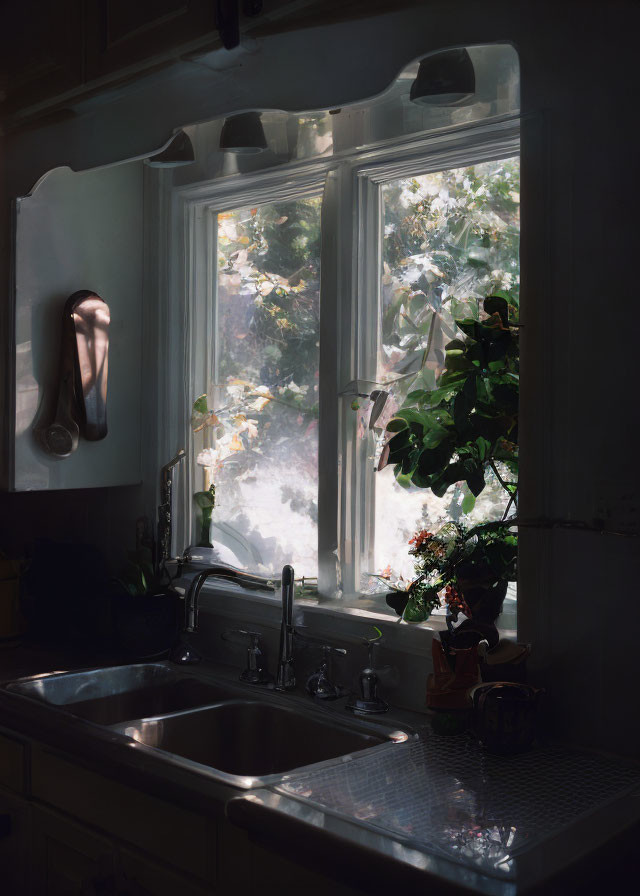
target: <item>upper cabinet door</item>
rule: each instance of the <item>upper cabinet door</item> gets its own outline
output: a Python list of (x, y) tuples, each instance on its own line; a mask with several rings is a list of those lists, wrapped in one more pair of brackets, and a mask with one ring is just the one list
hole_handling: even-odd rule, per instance
[(87, 0), (86, 55), (86, 77), (89, 81), (102, 77), (120, 69), (159, 57), (166, 57), (168, 51), (192, 42), (205, 43), (208, 36), (212, 41), (215, 37), (215, 0), (138, 0), (134, 3), (129, 0)]
[(0, 111), (8, 113), (61, 94), (82, 84), (84, 59), (83, 42), (83, 0), (58, 0), (54, 3), (43, 3), (39, 0), (22, 0), (22, 2), (7, 4), (0, 14)]
[[(143, 162), (135, 162), (76, 174), (67, 168), (57, 168), (42, 179), (32, 194), (17, 201), (15, 238), (15, 404), (12, 489), (17, 491), (84, 488), (135, 484), (140, 482), (142, 371), (143, 179)], [(79, 290), (90, 290), (104, 299), (110, 309), (107, 406), (108, 433), (99, 442), (80, 438), (75, 451), (65, 458), (45, 452), (40, 432), (59, 416), (63, 315), (68, 297)], [(88, 339), (98, 338), (88, 330)]]

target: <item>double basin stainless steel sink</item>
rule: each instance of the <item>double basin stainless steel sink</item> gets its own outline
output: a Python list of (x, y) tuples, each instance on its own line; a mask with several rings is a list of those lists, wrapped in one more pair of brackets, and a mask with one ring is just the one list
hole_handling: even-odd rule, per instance
[(244, 789), (276, 783), (294, 769), (335, 760), (366, 749), (377, 748), (407, 739), (409, 734), (384, 724), (331, 712), (297, 696), (284, 695), (231, 682), (212, 673), (190, 674), (168, 663), (158, 662), (41, 676), (15, 681), (5, 686), (7, 691), (107, 729), (117, 738), (143, 752), (149, 752), (170, 763)]

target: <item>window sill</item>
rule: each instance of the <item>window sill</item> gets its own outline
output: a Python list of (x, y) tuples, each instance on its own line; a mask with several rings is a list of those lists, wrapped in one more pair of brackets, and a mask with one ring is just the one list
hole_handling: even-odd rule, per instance
[[(296, 600), (294, 607), (294, 623), (312, 636), (325, 637), (331, 641), (351, 641), (374, 636), (373, 625), (383, 632), (385, 647), (405, 653), (424, 655), (430, 648), (433, 633), (447, 629), (443, 616), (430, 617), (426, 622), (413, 625), (402, 623), (398, 617), (375, 606), (371, 598), (325, 601), (309, 598)], [(279, 628), (281, 620), (281, 603), (279, 594), (249, 591), (233, 584), (212, 582), (205, 583), (200, 596), (200, 611), (233, 619), (245, 625), (252, 624)]]

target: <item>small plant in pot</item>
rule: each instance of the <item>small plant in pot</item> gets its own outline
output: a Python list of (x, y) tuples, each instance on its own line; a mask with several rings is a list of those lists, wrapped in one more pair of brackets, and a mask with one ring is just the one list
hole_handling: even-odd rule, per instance
[(126, 563), (119, 577), (109, 580), (108, 589), (111, 646), (129, 660), (138, 660), (154, 658), (166, 655), (176, 639), (181, 615), (181, 600), (164, 573), (158, 571), (154, 563), (153, 546), (148, 520), (140, 517), (136, 526), (136, 550), (128, 552)]
[[(416, 577), (406, 590), (396, 590), (387, 596), (387, 603), (407, 622), (421, 622), (426, 620), (432, 611), (443, 603), (447, 609), (448, 632), (442, 634), (443, 643), (448, 646), (466, 648), (484, 639), (492, 649), (498, 642), (498, 633), (495, 623), (500, 613), (508, 582), (516, 579), (517, 537), (511, 530), (513, 522), (485, 523), (467, 530), (460, 524), (448, 522), (434, 534), (422, 529), (410, 541), (410, 552), (415, 558)], [(466, 619), (454, 630), (453, 626), (461, 612)]]

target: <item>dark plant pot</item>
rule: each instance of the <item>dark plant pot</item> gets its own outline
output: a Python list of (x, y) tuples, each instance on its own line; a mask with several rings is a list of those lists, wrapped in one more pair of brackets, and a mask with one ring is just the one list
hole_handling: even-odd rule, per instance
[(534, 742), (537, 732), (538, 704), (542, 691), (529, 685), (507, 682), (477, 684), (469, 693), (472, 703), (472, 727), (481, 744), (487, 751), (503, 755), (517, 754), (528, 750)]

